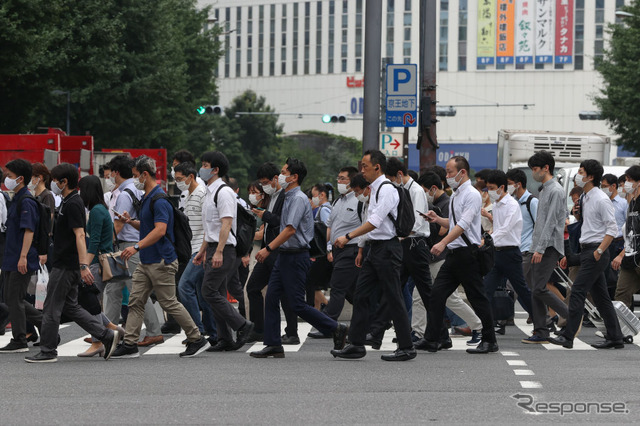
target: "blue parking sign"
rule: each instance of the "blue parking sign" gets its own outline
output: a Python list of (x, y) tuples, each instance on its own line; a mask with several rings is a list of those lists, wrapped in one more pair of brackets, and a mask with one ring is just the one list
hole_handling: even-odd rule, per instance
[(417, 111), (418, 107), (417, 98), (417, 85), (418, 77), (416, 64), (388, 64), (386, 70), (386, 91), (385, 95), (386, 117), (386, 127), (417, 127)]

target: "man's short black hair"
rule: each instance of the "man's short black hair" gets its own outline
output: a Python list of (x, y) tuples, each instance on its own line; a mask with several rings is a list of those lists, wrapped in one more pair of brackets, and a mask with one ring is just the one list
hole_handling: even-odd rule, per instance
[(369, 182), (367, 181), (362, 173), (357, 174), (351, 178), (350, 182), (350, 186), (352, 189), (355, 188), (364, 189), (368, 187), (369, 186)]
[(631, 179), (637, 182), (640, 181), (640, 165), (634, 165), (632, 166), (626, 170), (625, 175), (626, 175)]
[(381, 151), (377, 150), (367, 150), (363, 156), (370, 156), (370, 160), (373, 166), (379, 165), (380, 171), (384, 174), (386, 173), (387, 159)]
[(294, 174), (298, 175), (298, 184), (301, 185), (305, 178), (307, 174), (307, 170), (304, 162), (295, 158), (287, 158), (286, 162), (287, 168), (291, 175), (295, 175)]
[(461, 156), (452, 156), (449, 161), (453, 160), (455, 162), (456, 168), (459, 171), (465, 169), (469, 175), (470, 170), (470, 166), (468, 161), (465, 157)]
[(428, 190), (433, 186), (435, 186), (439, 189), (443, 189), (443, 185), (441, 179), (436, 173), (432, 172), (428, 172), (420, 176), (417, 182), (422, 186)]
[(616, 185), (617, 188), (618, 184), (618, 178), (614, 175), (610, 173), (603, 175), (601, 180), (605, 182), (610, 185)]
[(209, 151), (202, 154), (201, 161), (209, 163), (211, 166), (211, 168), (219, 168), (218, 175), (219, 177), (223, 177), (227, 175), (229, 170), (229, 163), (227, 158), (222, 152), (218, 151)]
[(195, 168), (195, 164), (190, 162), (184, 162), (179, 164), (173, 169), (176, 173), (180, 172), (183, 176), (187, 177), (192, 174), (194, 179), (198, 176), (198, 172)]
[(407, 174), (415, 181), (417, 181), (419, 178), (419, 176), (417, 172), (413, 170), (409, 169), (408, 168)]
[(537, 167), (542, 168), (547, 165), (549, 166), (549, 173), (553, 174), (555, 166), (555, 160), (552, 154), (547, 151), (542, 151), (538, 152), (531, 156), (528, 161), (528, 167), (530, 168)]
[[(18, 177), (21, 176), (23, 177), (23, 183), (26, 187), (31, 180), (32, 176), (32, 165), (27, 161), (23, 159), (13, 159), (4, 166)], [(2, 179), (2, 175), (0, 175), (0, 179)]]
[(626, 177), (627, 177), (626, 173), (624, 174), (623, 174), (619, 177), (618, 178), (618, 187), (622, 187), (626, 181)]
[(516, 169), (511, 169), (507, 171), (506, 175), (508, 180), (512, 180), (515, 183), (520, 183), (522, 187), (526, 189), (527, 183), (527, 177), (525, 172), (521, 169), (515, 168)]
[(349, 179), (352, 179), (357, 173), (358, 175), (358, 169), (355, 167), (351, 166), (347, 166), (340, 169), (340, 173), (346, 172), (348, 175)]
[(593, 182), (592, 182), (595, 187), (599, 187), (601, 182), (604, 171), (603, 167), (600, 162), (594, 159), (589, 159), (581, 162), (580, 167), (584, 169), (587, 176), (593, 176)]
[(439, 177), (442, 182), (444, 190), (448, 187), (446, 180), (447, 182), (447, 175), (446, 170), (442, 167), (438, 165), (434, 165), (432, 166), (426, 167), (421, 170), (421, 174), (423, 174), (431, 172), (435, 173)]
[(194, 156), (190, 151), (183, 149), (178, 151), (177, 151), (174, 155), (172, 160), (176, 160), (180, 163), (189, 162), (194, 164), (195, 166), (195, 160)]
[(133, 174), (132, 175), (133, 159), (128, 155), (123, 155), (119, 155), (111, 159), (109, 163), (112, 171), (118, 172), (123, 179), (128, 179), (132, 178)]
[(486, 182), (489, 175), (489, 174), (494, 170), (485, 168), (475, 173), (475, 177), (476, 179), (480, 179)]
[(503, 185), (503, 190), (506, 191), (508, 185), (507, 180), (507, 175), (501, 170), (490, 170), (486, 175), (485, 180), (487, 184), (495, 184), (498, 188)]
[(78, 182), (78, 178), (79, 176), (77, 167), (71, 164), (67, 163), (62, 163), (57, 165), (51, 170), (51, 174), (52, 180), (56, 180), (59, 182), (66, 179), (68, 189), (73, 190), (77, 188)]
[(407, 175), (407, 168), (405, 164), (396, 157), (392, 157), (387, 159), (385, 174), (388, 176), (397, 176), (398, 172), (402, 172), (404, 176)]
[(280, 175), (280, 170), (274, 163), (270, 162), (266, 162), (259, 166), (256, 173), (256, 176), (258, 180), (262, 179), (266, 179), (271, 180), (276, 176)]

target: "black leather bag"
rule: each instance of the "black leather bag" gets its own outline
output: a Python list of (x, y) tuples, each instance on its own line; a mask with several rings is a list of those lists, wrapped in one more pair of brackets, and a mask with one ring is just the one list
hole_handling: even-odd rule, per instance
[[(461, 237), (465, 242), (474, 252), (477, 258), (481, 275), (484, 277), (490, 272), (494, 265), (495, 249), (491, 235), (485, 232), (482, 236), (484, 243), (480, 248), (472, 244), (464, 232)], [(457, 224), (457, 220), (455, 216), (455, 212), (453, 208), (453, 204), (452, 202), (451, 211), (455, 223)]]
[(88, 285), (81, 281), (78, 288), (78, 304), (82, 307), (88, 312), (92, 315), (100, 314), (102, 310), (98, 296), (100, 293), (99, 289), (94, 285)]
[(507, 320), (514, 317), (515, 312), (514, 308), (515, 302), (515, 296), (512, 290), (504, 288), (498, 288), (495, 292), (493, 297), (492, 308), (493, 312), (494, 320)]

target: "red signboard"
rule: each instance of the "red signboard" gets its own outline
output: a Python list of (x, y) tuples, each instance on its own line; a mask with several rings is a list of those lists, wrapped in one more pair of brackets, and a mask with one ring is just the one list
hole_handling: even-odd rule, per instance
[(556, 23), (555, 46), (555, 62), (562, 64), (572, 64), (574, 30), (574, 0), (556, 0)]

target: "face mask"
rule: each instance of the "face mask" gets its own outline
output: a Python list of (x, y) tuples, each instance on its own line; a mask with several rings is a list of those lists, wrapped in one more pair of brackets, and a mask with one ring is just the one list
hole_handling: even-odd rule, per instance
[(56, 195), (61, 195), (63, 187), (59, 186), (57, 183), (52, 181), (51, 186), (51, 191)]
[(508, 194), (513, 196), (516, 190), (517, 189), (515, 185), (508, 185), (507, 190)]
[(109, 179), (109, 180), (115, 187), (116, 181), (115, 176), (113, 175), (111, 175)]
[(454, 190), (458, 188), (459, 184), (459, 183), (456, 179), (461, 172), (461, 169), (455, 176), (450, 178), (448, 176), (447, 178), (447, 182), (450, 187)]
[(112, 191), (115, 186), (115, 183), (110, 180), (112, 179), (107, 179), (105, 182), (106, 188), (108, 192)]
[(497, 190), (488, 190), (488, 194), (489, 198), (493, 204), (495, 202), (500, 198), (501, 194), (499, 194)]
[(176, 185), (178, 189), (182, 192), (188, 190), (190, 185), (184, 180), (182, 181), (176, 181)]
[(140, 181), (139, 179), (138, 179), (134, 179), (134, 185), (137, 190), (144, 190), (145, 181), (141, 182)]
[(607, 187), (608, 188), (601, 188), (601, 189), (605, 194), (606, 195), (610, 198), (612, 194), (611, 189)]
[(269, 184), (263, 185), (261, 185), (264, 192), (268, 195), (273, 195), (276, 191), (276, 187), (272, 186), (270, 182)]
[(199, 171), (199, 175), (202, 180), (206, 183), (210, 180), (213, 174), (212, 171), (214, 169), (202, 167)]
[(251, 205), (258, 205), (258, 204), (261, 200), (261, 198), (259, 199), (257, 194), (249, 194), (249, 200)]
[(361, 195), (357, 195), (357, 197), (356, 197), (359, 202), (366, 203), (368, 201), (369, 197), (370, 196), (366, 196), (363, 194), (359, 194)]
[(280, 174), (278, 178), (278, 182), (280, 186), (284, 189), (286, 189), (287, 188), (289, 184), (290, 183), (285, 180), (289, 177), (288, 176), (281, 174)]
[(623, 196), (624, 196), (625, 192), (624, 194), (624, 188), (618, 188), (617, 193), (618, 191), (618, 195)]
[(175, 180), (175, 171), (173, 166), (171, 169), (171, 175), (174, 180)]
[(34, 191), (39, 183), (40, 181), (40, 179), (39, 178), (35, 184), (32, 180), (28, 185), (28, 189), (31, 191)]
[(433, 204), (435, 198), (435, 194), (432, 195), (430, 190), (426, 194), (428, 202), (429, 203)]
[(17, 179), (11, 179), (8, 177), (6, 177), (4, 181), (5, 186), (7, 187), (9, 191), (12, 191), (18, 186)]
[(313, 197), (312, 199), (312, 203), (314, 206), (318, 206), (320, 205), (320, 201), (319, 197)]
[(584, 180), (585, 176), (579, 175), (578, 175), (575, 180), (575, 182), (577, 186), (582, 188), (583, 187), (586, 185), (587, 181)]
[(624, 191), (626, 194), (630, 194), (634, 192), (636, 188), (636, 185), (629, 181), (626, 181), (624, 185)]
[(544, 172), (534, 172), (532, 175), (534, 180), (538, 182), (542, 182), (544, 178)]
[(342, 195), (346, 194), (348, 191), (348, 185), (346, 184), (338, 183), (337, 186), (338, 192)]

